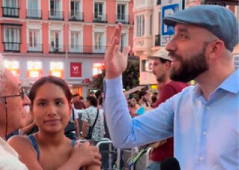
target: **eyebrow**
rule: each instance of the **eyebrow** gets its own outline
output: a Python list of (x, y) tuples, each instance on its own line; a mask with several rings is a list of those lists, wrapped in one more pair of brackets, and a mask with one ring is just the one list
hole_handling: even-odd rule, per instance
[(178, 28), (177, 32), (184, 33), (189, 33), (187, 28)]

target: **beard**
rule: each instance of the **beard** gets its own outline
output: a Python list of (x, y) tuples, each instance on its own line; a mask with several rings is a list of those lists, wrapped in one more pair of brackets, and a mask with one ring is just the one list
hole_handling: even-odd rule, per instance
[(179, 68), (176, 70), (172, 67), (170, 71), (170, 78), (175, 81), (186, 82), (188, 82), (194, 79), (209, 69), (209, 67), (206, 61), (206, 55), (205, 57), (206, 48), (208, 44), (206, 43), (204, 43), (203, 48), (203, 50), (197, 54), (193, 55), (188, 59), (183, 59), (183, 57), (175, 54), (174, 52), (170, 52), (170, 56), (171, 56), (177, 60), (178, 60), (181, 65), (180, 68)]

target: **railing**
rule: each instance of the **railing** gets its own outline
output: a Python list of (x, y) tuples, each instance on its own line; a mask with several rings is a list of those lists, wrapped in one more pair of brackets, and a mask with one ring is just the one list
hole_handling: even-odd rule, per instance
[(155, 36), (155, 46), (160, 46), (160, 34), (156, 35)]
[(27, 9), (27, 18), (36, 19), (40, 19), (43, 17), (41, 15), (42, 11), (41, 10), (31, 9)]
[(130, 22), (130, 16), (129, 15), (125, 15), (117, 14), (116, 17), (116, 23), (120, 23), (119, 22), (123, 24), (129, 24)]
[(17, 17), (15, 18), (19, 17), (19, 9), (21, 8), (13, 7), (2, 7), (3, 15), (3, 17)]
[(61, 11), (60, 11), (53, 10), (49, 11), (49, 20), (63, 20), (63, 12)]
[(64, 53), (64, 50), (63, 45), (49, 45), (49, 52), (52, 53)]
[(6, 51), (16, 52), (20, 52), (20, 42), (3, 42), (4, 46), (4, 51), (5, 51), (8, 52)]
[(104, 54), (106, 52), (106, 48), (108, 47), (104, 46), (91, 46), (83, 45), (85, 46), (81, 45), (70, 45), (69, 48), (69, 52), (72, 53), (85, 53), (89, 54), (93, 53), (100, 54)]
[(27, 44), (28, 48), (28, 52), (42, 52), (43, 51), (42, 48), (42, 44)]
[(107, 15), (105, 14), (100, 14), (94, 13), (93, 15), (94, 17), (93, 22), (102, 23), (107, 23)]
[(72, 11), (70, 12), (69, 21), (82, 21), (83, 23), (84, 19), (84, 13), (75, 11)]

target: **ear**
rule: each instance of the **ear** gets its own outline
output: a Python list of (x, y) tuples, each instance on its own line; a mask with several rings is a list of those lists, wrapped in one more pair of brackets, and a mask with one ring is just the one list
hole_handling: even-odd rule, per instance
[(223, 52), (225, 48), (224, 42), (218, 39), (216, 39), (216, 40), (212, 42), (209, 44), (208, 44), (206, 52), (206, 55), (208, 59), (213, 59), (211, 60), (218, 58)]
[(168, 71), (170, 69), (171, 63), (172, 62), (166, 61), (164, 64), (165, 67)]

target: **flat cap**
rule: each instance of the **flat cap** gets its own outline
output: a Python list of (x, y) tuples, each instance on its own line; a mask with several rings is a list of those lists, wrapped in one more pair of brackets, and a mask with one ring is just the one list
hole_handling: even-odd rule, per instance
[(195, 25), (202, 27), (206, 29), (216, 36), (221, 40), (222, 40), (229, 51), (233, 51), (234, 48), (238, 42), (239, 38), (238, 29), (238, 22), (236, 18), (232, 12), (226, 8), (221, 6), (213, 5), (198, 5), (175, 13), (175, 14), (168, 16), (164, 18), (164, 22), (165, 24), (170, 26), (174, 26), (178, 23), (192, 24)]
[(152, 55), (147, 57), (150, 59), (159, 58), (161, 58), (167, 60), (172, 61), (172, 58), (168, 56), (169, 52), (164, 49), (165, 48), (163, 48), (159, 50)]

